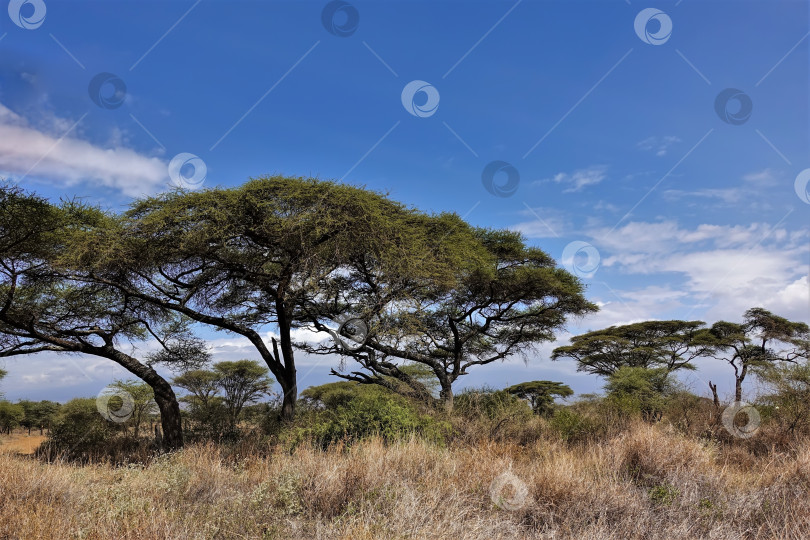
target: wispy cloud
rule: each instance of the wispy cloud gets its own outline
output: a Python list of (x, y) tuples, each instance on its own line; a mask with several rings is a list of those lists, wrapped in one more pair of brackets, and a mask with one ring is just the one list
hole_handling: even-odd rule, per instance
[(105, 148), (78, 138), (76, 129), (70, 130), (78, 121), (68, 122), (61, 118), (52, 118), (49, 130), (38, 124), (36, 128), (26, 119), (0, 104), (0, 175), (19, 180), (25, 177), (67, 186), (83, 183), (111, 188), (132, 197), (155, 192), (165, 186), (168, 179), (167, 166), (161, 159), (144, 155), (118, 144)]
[(555, 208), (536, 207), (519, 211), (518, 215), (527, 220), (518, 223), (509, 228), (519, 231), (528, 238), (555, 238), (565, 234), (571, 228), (568, 216), (568, 214)]
[(765, 170), (751, 172), (743, 176), (743, 180), (750, 185), (761, 186), (772, 186), (778, 184), (779, 180), (780, 174), (770, 169), (763, 169)]
[(677, 136), (673, 136), (652, 136), (637, 143), (637, 147), (645, 151), (653, 151), (658, 156), (665, 156), (670, 148), (670, 147), (682, 141)]
[(680, 200), (688, 198), (711, 200), (717, 201), (723, 205), (730, 205), (761, 209), (769, 207), (768, 199), (761, 196), (764, 191), (777, 185), (780, 180), (780, 175), (769, 168), (759, 171), (755, 171), (742, 176), (742, 182), (739, 186), (724, 188), (708, 188), (691, 191), (677, 190), (666, 190), (663, 195), (672, 200)]
[(603, 181), (607, 177), (606, 173), (607, 167), (602, 165), (596, 165), (584, 169), (580, 169), (570, 173), (559, 172), (552, 177), (533, 182), (533, 186), (550, 182), (569, 185), (570, 187), (564, 190), (565, 193), (582, 191), (585, 187), (597, 184)]

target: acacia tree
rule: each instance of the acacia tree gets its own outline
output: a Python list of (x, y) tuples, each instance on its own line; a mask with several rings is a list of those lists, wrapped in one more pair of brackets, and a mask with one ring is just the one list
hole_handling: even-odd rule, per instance
[[(748, 309), (744, 314), (742, 323), (718, 321), (700, 334), (700, 339), (711, 351), (710, 356), (728, 363), (733, 368), (735, 377), (735, 402), (742, 401), (742, 385), (750, 370), (757, 367), (764, 367), (781, 362), (796, 362), (801, 359), (810, 359), (810, 329), (806, 323), (792, 321), (774, 314), (761, 307)], [(711, 386), (717, 404), (716, 386)]]
[(571, 338), (571, 345), (557, 347), (552, 354), (552, 360), (567, 358), (575, 360), (578, 365), (577, 370), (610, 378), (621, 367), (632, 367), (650, 369), (662, 368), (668, 373), (681, 369), (695, 370), (693, 362), (696, 358), (707, 355), (712, 349), (702, 337), (703, 321), (647, 321), (626, 325), (614, 326), (601, 330), (588, 332)]
[(548, 381), (533, 381), (521, 383), (505, 388), (505, 391), (522, 399), (528, 400), (534, 412), (541, 415), (547, 415), (553, 410), (552, 406), (556, 397), (570, 397), (574, 392), (570, 387), (560, 382)]
[(28, 429), (29, 436), (33, 428), (38, 429), (43, 436), (45, 427), (50, 427), (60, 407), (59, 403), (47, 400), (39, 401), (21, 400), (17, 403), (24, 408), (25, 416), (22, 425)]
[(193, 399), (194, 405), (199, 407), (203, 410), (208, 410), (215, 402), (218, 390), (217, 381), (218, 375), (212, 371), (201, 369), (188, 371), (174, 378), (172, 383), (188, 391)]
[(21, 405), (12, 403), (8, 401), (0, 401), (0, 433), (4, 432), (10, 435), (12, 430), (19, 426), (24, 419), (25, 411)]
[[(466, 226), (465, 234), (453, 239), (454, 247), (468, 254), (467, 261), (457, 266), (451, 280), (391, 280), (387, 274), (376, 269), (374, 260), (360, 256), (342, 275), (333, 277), (322, 287), (327, 292), (313, 310), (312, 325), (319, 330), (329, 329), (323, 314), (334, 314), (350, 306), (367, 318), (371, 331), (361, 348), (350, 350), (333, 341), (310, 348), (315, 353), (340, 353), (357, 361), (362, 369), (346, 373), (333, 370), (333, 374), (345, 379), (383, 385), (399, 392), (402, 385), (391, 384), (392, 378), (404, 383), (414, 396), (431, 400), (423, 384), (400, 367), (405, 361), (429, 367), (440, 384), (439, 401), (448, 410), (453, 408), (453, 384), (470, 369), (528, 352), (539, 343), (554, 340), (554, 333), (564, 328), (568, 316), (582, 316), (598, 309), (583, 296), (584, 286), (576, 277), (557, 266), (554, 260), (539, 248), (528, 247), (519, 233), (509, 231), (476, 229)], [(433, 237), (436, 249), (441, 249), (448, 240), (440, 230)]]
[(263, 395), (268, 393), (273, 382), (267, 375), (269, 369), (252, 360), (240, 360), (238, 361), (225, 361), (214, 364), (213, 371), (216, 377), (216, 383), (223, 393), (223, 401), (227, 410), (231, 430), (235, 429), (239, 415), (246, 404), (255, 402)]
[[(65, 267), (62, 260), (73, 236), (110, 219), (97, 210), (69, 202), (57, 207), (39, 197), (6, 186), (0, 190), (0, 358), (46, 352), (89, 354), (114, 361), (145, 382), (153, 389), (160, 412), (164, 435), (163, 444), (166, 449), (180, 448), (183, 443), (179, 406), (170, 384), (157, 373), (151, 364), (160, 361), (182, 366), (208, 359), (203, 345), (174, 314), (126, 296), (115, 289), (75, 279), (76, 267)], [(163, 348), (143, 362), (122, 350), (122, 344), (130, 344), (154, 338)]]
[[(192, 192), (178, 191), (139, 201), (117, 226), (88, 231), (84, 243), (73, 246), (75, 256), (91, 266), (85, 277), (89, 280), (119, 289), (124, 295), (179, 313), (192, 320), (248, 338), (283, 389), (281, 417), (287, 421), (293, 418), (297, 396), (297, 377), (291, 332), (302, 320), (301, 308), (317, 291), (321, 277), (337, 271), (351, 258), (363, 254), (376, 260), (380, 269), (416, 275), (440, 272), (443, 266), (428, 249), (423, 224), (430, 218), (387, 199), (383, 195), (359, 188), (311, 179), (271, 177), (253, 180), (240, 187)], [(266, 341), (263, 333), (271, 325), (278, 333)]]
[(127, 393), (131, 396), (133, 409), (131, 419), (127, 422), (132, 424), (133, 428), (133, 435), (136, 439), (139, 437), (141, 424), (151, 414), (155, 413), (156, 404), (154, 397), (154, 390), (148, 385), (134, 380), (120, 381), (114, 382), (111, 386)]

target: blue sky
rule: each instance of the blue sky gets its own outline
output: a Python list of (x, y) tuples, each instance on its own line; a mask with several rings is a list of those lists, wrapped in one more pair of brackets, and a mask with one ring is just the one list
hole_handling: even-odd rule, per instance
[[(136, 196), (154, 193), (195, 173), (201, 187), (237, 185), (252, 176), (274, 173), (336, 179), (391, 193), (391, 197), (429, 211), (455, 211), (476, 225), (517, 229), (588, 282), (588, 296), (602, 306), (601, 313), (570, 325), (572, 333), (651, 318), (740, 319), (743, 310), (758, 304), (792, 318), (810, 322), (810, 214), (806, 183), (795, 178), (810, 165), (809, 19), (807, 2), (674, 0), (652, 3), (637, 0), (482, 2), (226, 2), (222, 1), (106, 2), (13, 1), (0, 17), (0, 175), (52, 198), (80, 196), (110, 208), (123, 208)], [(104, 360), (42, 356), (4, 361), (10, 373), (2, 389), (10, 399), (93, 395), (122, 371)], [(578, 393), (600, 389), (600, 379), (575, 373), (573, 364), (549, 362), (550, 343), (526, 364), (519, 359), (473, 372), (464, 383), (499, 385), (540, 378), (567, 381)], [(493, 161), (505, 162), (519, 182), (512, 196), (495, 196), (483, 186), (482, 171)], [(729, 367), (709, 360), (687, 382), (703, 394), (708, 378), (730, 387)], [(223, 334), (210, 334), (218, 358), (253, 357), (250, 348)], [(301, 387), (326, 382), (331, 364), (300, 357)], [(196, 155), (197, 170), (188, 165), (170, 177), (169, 164), (179, 153)], [(431, 94), (401, 95), (412, 81)], [(717, 96), (730, 87), (738, 97), (716, 105)], [(567, 246), (586, 247), (571, 259), (562, 257)], [(108, 83), (90, 91), (91, 81), (102, 72)], [(494, 191), (504, 187), (506, 171), (494, 176)], [(740, 106), (750, 99), (750, 117)]]

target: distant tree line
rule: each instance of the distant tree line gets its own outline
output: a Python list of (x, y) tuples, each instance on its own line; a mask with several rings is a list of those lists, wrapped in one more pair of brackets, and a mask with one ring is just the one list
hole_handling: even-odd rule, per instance
[[(576, 360), (579, 370), (609, 378), (614, 377), (622, 370), (648, 371), (647, 378), (651, 381), (659, 378), (658, 387), (665, 385), (669, 375), (679, 370), (696, 370), (694, 361), (699, 358), (711, 358), (725, 362), (732, 367), (734, 375), (735, 401), (742, 402), (742, 385), (751, 370), (762, 370), (779, 363), (795, 363), (810, 358), (810, 330), (806, 323), (791, 321), (761, 308), (751, 308), (744, 313), (742, 323), (719, 321), (707, 327), (703, 321), (648, 321), (589, 332), (573, 337), (570, 345), (556, 348), (552, 354), (553, 361), (564, 358)], [(715, 404), (720, 406), (716, 383), (709, 382)]]

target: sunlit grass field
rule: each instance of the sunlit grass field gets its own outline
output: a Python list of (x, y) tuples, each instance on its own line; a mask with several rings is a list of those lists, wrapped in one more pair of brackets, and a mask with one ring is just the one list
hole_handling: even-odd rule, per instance
[(526, 445), (501, 442), (437, 446), (414, 439), (389, 446), (374, 438), (347, 447), (338, 445), (322, 450), (303, 443), (294, 449), (245, 443), (235, 447), (191, 445), (181, 451), (153, 459), (147, 464), (130, 466), (47, 464), (29, 457), (0, 452), (0, 539), (81, 538), (93, 539), (370, 538), (591, 538), (807, 538), (810, 530), (810, 446), (803, 443), (788, 451), (770, 452), (759, 457), (741, 447), (722, 447), (679, 434), (664, 426), (636, 423), (620, 434), (598, 442), (571, 444), (543, 438)]

